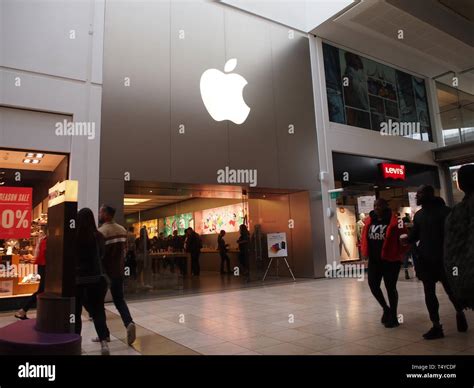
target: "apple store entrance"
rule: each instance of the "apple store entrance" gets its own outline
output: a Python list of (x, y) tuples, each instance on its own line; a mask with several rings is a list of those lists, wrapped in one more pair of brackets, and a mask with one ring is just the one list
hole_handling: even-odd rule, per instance
[[(262, 280), (269, 263), (266, 237), (270, 233), (285, 233), (289, 264), (297, 277), (311, 277), (312, 259), (309, 253), (311, 245), (311, 227), (309, 221), (309, 194), (303, 191), (245, 188), (239, 186), (170, 184), (132, 181), (126, 183), (124, 199), (124, 219), (129, 235), (126, 262), (126, 293), (129, 298), (142, 298), (230, 289), (293, 281), (286, 265), (272, 265), (263, 284)], [(218, 237), (222, 230), (226, 231), (220, 248), (224, 246), (228, 260), (221, 261), (223, 249), (219, 250)], [(239, 250), (239, 238), (248, 240), (247, 249)], [(240, 231), (242, 224), (249, 229), (248, 236)], [(299, 227), (293, 230), (290, 221)], [(189, 227), (197, 234), (190, 234)], [(195, 252), (200, 250), (199, 258)]]

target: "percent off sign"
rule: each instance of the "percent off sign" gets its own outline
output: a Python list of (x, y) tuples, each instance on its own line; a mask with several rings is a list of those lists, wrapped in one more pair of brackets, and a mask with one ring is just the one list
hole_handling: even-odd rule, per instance
[(29, 238), (31, 234), (32, 202), (32, 188), (6, 187), (0, 187), (0, 239), (8, 239)]
[(16, 211), (9, 209), (4, 209), (0, 216), (0, 227), (5, 228), (29, 228), (29, 221), (27, 218), (28, 212), (27, 210), (21, 211), (23, 210), (16, 210)]

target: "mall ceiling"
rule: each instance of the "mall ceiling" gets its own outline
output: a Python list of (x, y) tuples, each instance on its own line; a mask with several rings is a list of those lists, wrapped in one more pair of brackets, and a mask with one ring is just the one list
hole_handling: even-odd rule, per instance
[[(474, 67), (474, 59), (473, 9), (472, 0), (367, 0), (359, 2), (342, 14), (331, 19), (310, 32), (334, 43), (356, 50), (373, 57), (393, 64), (424, 76), (434, 77), (449, 71), (460, 72)], [(465, 74), (464, 90), (470, 93), (474, 92), (474, 76), (472, 72)], [(397, 39), (397, 32), (402, 28), (404, 35), (403, 39)]]

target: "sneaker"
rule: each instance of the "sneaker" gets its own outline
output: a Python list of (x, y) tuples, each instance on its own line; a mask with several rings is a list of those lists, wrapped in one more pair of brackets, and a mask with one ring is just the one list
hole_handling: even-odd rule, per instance
[(26, 312), (22, 309), (19, 310), (19, 311), (14, 314), (14, 317), (21, 320), (25, 320), (28, 319)]
[(410, 280), (410, 277), (408, 269), (405, 269), (405, 278), (406, 280)]
[(457, 328), (458, 332), (466, 332), (468, 328), (468, 325), (464, 312), (460, 311), (462, 312), (457, 312), (456, 316)]
[[(96, 338), (92, 338), (91, 341), (95, 343), (97, 343), (101, 342), (100, 338), (98, 337), (94, 337)], [(106, 340), (106, 342), (111, 342), (111, 341), (110, 337), (107, 337)]]
[(133, 321), (127, 327), (126, 329), (127, 333), (127, 342), (129, 346), (133, 344), (133, 343), (136, 339), (136, 327)]
[(110, 355), (110, 352), (107, 341), (102, 341), (100, 342), (101, 346), (101, 355)]
[(431, 340), (443, 338), (444, 337), (444, 333), (441, 325), (439, 326), (433, 326), (427, 333), (423, 334), (423, 338), (427, 340)]

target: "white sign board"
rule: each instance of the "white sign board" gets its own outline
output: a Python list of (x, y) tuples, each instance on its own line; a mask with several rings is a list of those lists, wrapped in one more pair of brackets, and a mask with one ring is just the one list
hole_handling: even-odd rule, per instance
[(376, 199), (375, 195), (371, 196), (363, 196), (357, 197), (358, 209), (359, 214), (363, 213), (367, 215), (374, 209), (374, 203)]
[(276, 257), (287, 257), (288, 255), (287, 247), (286, 232), (280, 233), (267, 233), (267, 242), (268, 256), (269, 258)]
[(421, 209), (421, 207), (417, 205), (416, 200), (416, 192), (408, 192), (409, 204), (411, 211), (411, 218), (413, 219), (414, 216), (417, 211)]
[(355, 214), (355, 206), (339, 206), (337, 209), (337, 217), (339, 250), (341, 261), (348, 260), (354, 260), (359, 258), (359, 253), (357, 247), (356, 219)]

